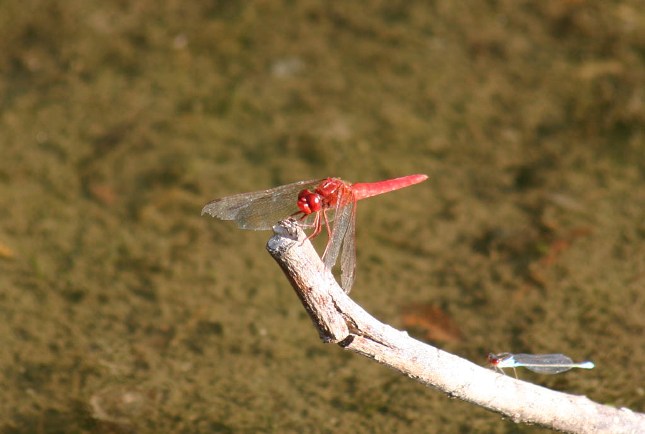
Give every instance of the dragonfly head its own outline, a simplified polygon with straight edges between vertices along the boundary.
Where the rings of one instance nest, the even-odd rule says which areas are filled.
[[[507,353],[501,353],[497,354],[489,353],[487,357],[488,363],[493,366],[497,366],[503,361],[509,359],[512,355],[513,354]]]
[[[308,215],[321,210],[323,203],[321,196],[318,194],[306,189],[301,191],[298,195],[298,199],[297,204],[300,210],[304,215]]]
[[[489,353],[487,357],[487,360],[489,364],[494,366],[501,360],[495,354],[491,353]]]

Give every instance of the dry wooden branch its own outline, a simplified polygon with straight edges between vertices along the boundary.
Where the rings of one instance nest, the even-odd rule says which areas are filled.
[[[274,227],[275,236],[268,241],[267,249],[286,274],[324,342],[337,343],[342,347],[373,359],[427,385],[432,386],[449,395],[481,406],[518,422],[536,424],[561,431],[575,433],[645,433],[645,414],[637,413],[625,408],[620,409],[595,403],[584,396],[569,395],[502,375],[409,337],[406,332],[397,330],[378,321],[350,299],[338,285],[333,276],[324,266],[313,247],[297,224],[291,220],[285,220]]]

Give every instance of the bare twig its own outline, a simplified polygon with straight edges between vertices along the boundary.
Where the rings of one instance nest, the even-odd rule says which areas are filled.
[[[378,321],[350,299],[338,285],[330,272],[326,271],[315,250],[295,222],[286,220],[273,227],[276,235],[268,241],[267,248],[286,274],[310,316],[323,341],[337,343],[342,347],[373,359],[427,385],[432,386],[449,395],[478,405],[501,414],[517,422],[536,424],[565,432],[578,433],[645,433],[645,415],[625,408],[618,409],[596,403],[583,396],[569,395],[502,375],[409,337],[406,332],[400,331]]]

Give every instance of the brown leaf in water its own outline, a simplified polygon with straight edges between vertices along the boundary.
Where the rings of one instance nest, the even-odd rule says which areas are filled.
[[[562,236],[554,239],[549,246],[548,252],[540,260],[540,264],[545,267],[549,267],[555,263],[560,255],[571,247],[574,241],[580,238],[588,237],[592,233],[591,229],[584,227],[579,227],[571,230]]]
[[[426,340],[432,341],[453,342],[460,342],[463,335],[453,319],[438,306],[431,304],[412,304],[402,308],[401,313],[402,323],[405,328],[420,332]]]
[[[15,255],[14,251],[9,247],[1,243],[0,244],[0,259],[12,259],[16,256]]]
[[[116,202],[117,198],[117,194],[111,186],[104,184],[91,184],[89,187],[89,191],[93,198],[104,205],[111,206]]]

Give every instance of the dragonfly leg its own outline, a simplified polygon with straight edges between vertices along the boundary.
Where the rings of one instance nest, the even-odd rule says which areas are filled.
[[[320,217],[320,213],[317,213],[314,218],[314,222],[310,226],[314,228],[310,235],[306,236],[308,237],[303,240],[303,243],[308,240],[310,240],[314,238],[321,233],[322,229],[322,225]],[[302,218],[307,217],[304,214]]]
[[[299,225],[304,228],[314,228],[314,231],[305,239],[312,239],[321,233],[322,229],[319,213],[314,216],[314,221],[310,224],[304,222],[304,220],[311,214],[307,214],[301,211],[297,211],[289,216],[297,219]]]
[[[298,221],[300,226],[307,227],[311,226],[309,225],[304,223],[304,219],[308,216],[307,214],[301,211],[298,211],[288,216],[294,218]]]
[[[319,235],[322,231],[322,224],[320,216],[320,213],[317,213],[314,219],[314,221],[313,225],[314,229],[311,234],[306,238],[308,239],[312,239]]]
[[[331,228],[330,230],[329,220],[326,214],[326,210],[324,209],[322,210],[324,222],[328,233],[328,235],[331,239]]]
[[[326,210],[323,209],[322,212],[323,215],[322,218],[324,221],[328,234],[328,241],[322,256],[323,260],[324,260],[332,239],[332,232],[329,225],[329,221],[327,216],[326,214]]]

